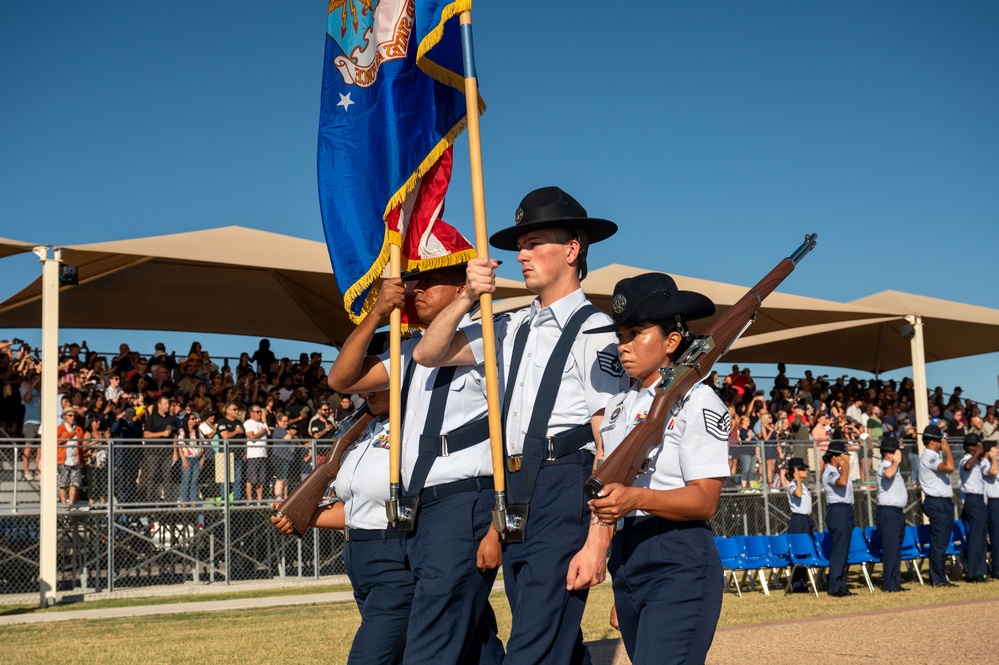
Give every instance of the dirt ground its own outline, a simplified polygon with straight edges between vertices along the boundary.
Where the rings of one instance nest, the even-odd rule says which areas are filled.
[[[909,608],[718,628],[707,662],[711,665],[798,665],[802,663],[846,665],[890,662],[894,665],[933,665],[951,663],[966,665],[993,664],[999,661],[995,643],[986,637],[986,622],[999,615],[999,598]],[[594,665],[629,665],[629,660],[620,639],[589,643]]]

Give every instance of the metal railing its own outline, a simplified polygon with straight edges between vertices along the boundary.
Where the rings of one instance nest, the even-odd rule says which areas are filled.
[[[206,441],[185,468],[180,445],[154,444],[136,440],[95,440],[82,441],[59,468],[60,500],[58,511],[58,593],[113,591],[124,588],[172,584],[228,584],[234,580],[295,577],[316,579],[344,573],[342,532],[313,529],[302,540],[280,535],[269,524],[277,482],[284,480],[289,493],[312,468],[312,461],[328,449],[329,442],[290,440],[265,445],[268,456],[263,473],[261,500],[246,497],[247,451],[254,447],[220,440]],[[0,596],[38,593],[40,492],[35,456],[40,442],[5,441],[0,441]],[[23,460],[26,449],[30,458],[28,479],[23,478]],[[72,504],[69,486],[77,487]]]
[[[301,540],[282,536],[271,528],[268,519],[280,476],[287,475],[289,493],[311,469],[311,463],[330,445],[306,439],[269,444],[261,501],[246,496],[246,445],[217,440],[203,443],[198,474],[184,472],[179,445],[119,440],[92,440],[79,447],[79,490],[74,504],[60,503],[58,510],[58,592],[94,592],[178,584],[228,584],[235,580],[295,578],[312,579],[343,573],[343,533],[313,529]],[[734,473],[725,483],[718,509],[711,521],[716,536],[778,534],[787,530],[789,511],[782,465],[790,456],[804,457],[812,471],[808,480],[816,529],[824,529],[825,502],[819,478],[822,452],[814,442],[788,442],[758,445],[747,449],[733,447]],[[23,452],[39,450],[39,441],[0,440],[0,596],[37,594],[38,580],[40,491],[38,480],[23,480]],[[859,526],[873,525],[877,506],[875,446],[847,442],[853,462],[855,523]],[[922,524],[921,494],[913,482],[914,451],[903,450],[901,469],[910,497],[904,514],[909,524]],[[63,471],[60,481],[72,481],[75,471]],[[955,491],[955,513],[960,514],[960,496]],[[767,459],[773,460],[773,473],[768,475]],[[33,455],[28,472],[36,470]]]

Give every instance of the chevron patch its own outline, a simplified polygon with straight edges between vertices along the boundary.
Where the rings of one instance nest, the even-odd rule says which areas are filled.
[[[708,409],[703,409],[703,413],[706,431],[714,437],[722,441],[727,441],[728,439],[731,427],[731,417],[728,411],[721,413],[715,412]]]

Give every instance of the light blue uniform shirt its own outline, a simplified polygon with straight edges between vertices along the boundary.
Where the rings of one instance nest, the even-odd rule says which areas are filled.
[[[358,440],[344,455],[335,483],[336,496],[344,503],[346,526],[353,529],[383,530],[388,528],[385,503],[389,498],[389,451],[388,436],[389,424],[387,419],[372,421]]]
[[[802,485],[802,496],[799,498],[794,495],[797,485],[797,481],[791,481],[787,488],[787,494],[792,514],[811,515],[812,509],[812,500],[810,492],[807,485]]]
[[[983,475],[988,472],[990,465],[987,460],[981,459],[970,469],[965,469],[965,464],[970,460],[972,456],[966,453],[960,460],[959,473],[959,490],[962,495],[969,494],[983,495],[985,490]],[[984,462],[984,470],[982,467]]]
[[[494,327],[499,356],[502,394],[506,394],[506,384],[511,373],[512,353],[517,332],[524,321],[529,321],[530,328],[507,409],[506,434],[506,451],[509,456],[521,454],[541,381],[551,355],[565,327],[574,313],[589,302],[580,289],[543,308],[536,299],[531,306],[495,320]],[[552,413],[548,420],[547,436],[551,436],[589,422],[592,416],[606,405],[609,399],[628,388],[630,382],[621,365],[617,351],[617,341],[614,333],[582,334],[587,330],[611,324],[613,319],[598,311],[587,318],[571,346]],[[476,362],[483,363],[484,357],[480,325],[463,328]],[[582,448],[595,453],[595,444],[591,443]]]
[[[822,484],[827,504],[843,504],[852,505],[853,501],[853,484],[848,480],[846,485],[842,487],[835,485],[836,480],[840,477],[840,471],[831,464],[827,464],[822,474],[821,479]]]
[[[727,408],[711,388],[703,384],[697,384],[686,398],[676,405],[667,417],[661,445],[650,453],[647,472],[641,474],[632,485],[636,487],[645,487],[657,490],[667,490],[685,487],[692,480],[708,478],[723,478],[729,476],[728,457],[728,433],[730,417]],[[600,430],[605,457],[611,454],[635,427],[645,420],[655,396],[655,386],[643,389],[636,387],[613,397],[607,404]],[[648,515],[642,511],[634,511],[631,515]]]
[[[877,471],[877,500],[879,505],[888,507],[905,508],[908,498],[908,494],[905,486],[905,482],[899,468],[896,468],[896,474],[890,479],[885,476],[885,471],[891,466],[891,462],[887,460],[883,460]]]
[[[989,470],[991,467],[991,463],[986,459],[985,461],[987,466],[983,467],[983,482],[985,494],[987,501],[999,500],[999,476],[995,476],[989,475]]]
[[[953,492],[949,474],[938,470],[939,465],[943,462],[943,456],[938,452],[927,448],[920,457],[919,468],[919,483],[925,495],[933,497],[952,498]]]
[[[407,487],[418,458],[420,437],[423,433],[439,368],[426,368],[415,363],[403,418],[401,469],[402,481]],[[449,389],[441,433],[446,434],[484,415],[487,410],[484,370],[484,364],[456,367]],[[490,444],[487,436],[480,443],[435,459],[424,484],[429,487],[492,474]],[[401,351],[402,361],[401,365],[404,375],[412,359],[412,352],[421,337],[419,333],[402,343]],[[389,372],[389,352],[379,355],[387,373]],[[462,321],[462,326],[471,324],[471,319],[467,315]]]

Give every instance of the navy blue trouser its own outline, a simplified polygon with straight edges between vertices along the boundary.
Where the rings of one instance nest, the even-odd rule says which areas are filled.
[[[851,536],[854,525],[854,517],[853,506],[849,504],[838,503],[828,505],[826,512],[826,525],[830,533],[831,543],[828,592],[832,594],[847,591],[846,568]]]
[[[566,577],[571,559],[584,545],[588,531],[590,514],[582,485],[592,472],[592,454],[573,453],[556,464],[543,466],[538,475],[531,502],[524,543],[505,544],[503,550],[504,583],[512,613],[511,635],[507,643],[506,663],[517,665],[548,663],[555,665],[590,664],[589,652],[583,643],[580,625],[588,591],[566,591]],[[508,494],[516,496],[522,473],[513,473],[508,475]],[[561,463],[564,459],[572,459],[573,463]]]
[[[901,588],[901,552],[904,535],[905,520],[902,508],[886,506],[878,506],[876,514],[876,525],[882,542],[882,558],[883,572],[882,589],[887,592]]]
[[[405,539],[398,539],[346,542],[344,548],[344,560],[347,573],[354,589],[354,595],[361,617],[361,623],[355,635],[348,657],[349,665],[395,665],[402,662],[406,643],[406,635],[415,585],[408,562]]]
[[[797,533],[812,534],[814,530],[813,522],[810,515],[793,513],[790,518],[788,528],[788,533]],[[809,585],[807,570],[803,567],[799,567],[795,569],[791,582],[793,591],[807,591]]]
[[[677,522],[656,518],[647,518],[615,535],[611,548],[609,570],[612,576],[617,615],[624,645],[634,665],[653,665],[703,663],[710,647],[721,610],[723,591],[723,569],[710,528],[705,522]]]
[[[986,558],[988,526],[987,522],[988,518],[984,495],[970,493],[965,495],[961,518],[968,523],[968,538],[967,547],[968,565],[967,574],[968,578],[983,578],[986,574]]]
[[[416,582],[412,614],[409,622],[405,663],[448,665],[502,662],[503,646],[496,634],[495,620],[488,597],[497,573],[496,569],[481,571],[476,567],[476,555],[479,544],[489,528],[494,494],[493,489],[473,489],[437,499],[435,495],[449,485],[426,488],[421,494],[421,505],[415,529],[408,539],[409,560]]]
[[[989,498],[987,505],[988,535],[989,536],[991,559],[991,576],[994,578],[999,578],[999,498]]]
[[[936,584],[941,584],[948,581],[945,564],[946,551],[951,540],[953,529],[953,501],[947,497],[939,497],[925,496],[922,505],[923,512],[930,521],[930,550],[929,554],[931,583]]]

